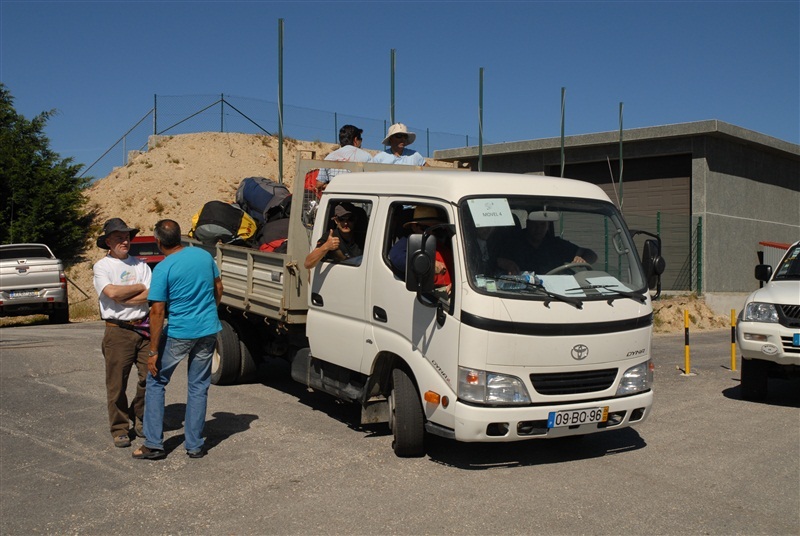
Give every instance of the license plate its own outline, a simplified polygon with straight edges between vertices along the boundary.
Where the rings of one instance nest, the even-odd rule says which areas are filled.
[[[10,294],[11,298],[28,297],[38,297],[38,290],[21,290],[19,291],[11,291]]]
[[[797,333],[793,334],[793,346],[797,347],[800,346],[800,333]]]
[[[549,413],[548,420],[548,428],[565,427],[586,424],[606,422],[608,418],[608,406],[605,407],[558,411]]]

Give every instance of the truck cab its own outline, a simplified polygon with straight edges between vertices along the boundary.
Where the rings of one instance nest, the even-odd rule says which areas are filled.
[[[400,457],[422,455],[426,433],[463,441],[495,442],[554,438],[617,429],[645,421],[653,403],[651,347],[652,307],[648,288],[655,288],[664,265],[658,240],[645,240],[640,260],[634,239],[618,210],[599,187],[579,181],[541,176],[450,171],[421,173],[397,171],[390,173],[354,173],[338,175],[320,198],[310,243],[315,244],[330,232],[337,205],[357,208],[362,254],[340,262],[324,260],[310,272],[306,334],[310,346],[294,355],[291,375],[302,383],[363,405],[364,422],[387,420],[394,436],[393,448]],[[405,248],[404,263],[393,262],[400,246]],[[416,223],[414,217],[423,212],[437,217]]]

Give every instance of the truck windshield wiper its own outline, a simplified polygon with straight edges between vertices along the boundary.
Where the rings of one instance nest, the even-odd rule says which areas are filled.
[[[571,289],[567,289],[567,291],[598,289],[610,290],[618,296],[608,296],[608,303],[610,304],[619,296],[629,298],[644,304],[647,300],[645,295],[638,293],[629,291],[619,290],[617,285],[585,285]]]
[[[583,306],[583,301],[578,298],[565,296],[551,292],[544,287],[541,283],[529,282],[512,277],[506,276],[500,276],[495,279],[524,285],[526,290],[530,290],[541,293],[552,300],[545,300],[543,305],[549,306],[550,301],[554,300],[563,302],[571,305],[581,310]]]

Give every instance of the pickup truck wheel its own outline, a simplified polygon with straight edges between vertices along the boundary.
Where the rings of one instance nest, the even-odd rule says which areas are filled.
[[[237,380],[240,372],[241,364],[241,349],[239,337],[232,325],[227,320],[220,320],[223,329],[217,334],[217,344],[212,358],[211,379],[211,383],[217,385],[225,385],[233,383]]]
[[[393,384],[389,399],[389,425],[393,433],[393,450],[398,457],[418,457],[424,455],[424,417],[419,395],[416,388],[407,373],[401,369],[394,369],[392,373]]]
[[[760,401],[765,399],[768,391],[768,376],[767,363],[761,360],[755,359],[742,359],[741,382],[740,386],[742,398],[749,401]]]
[[[54,324],[62,324],[69,323],[69,307],[64,307],[66,308],[52,310],[54,311],[49,314],[49,323]]]

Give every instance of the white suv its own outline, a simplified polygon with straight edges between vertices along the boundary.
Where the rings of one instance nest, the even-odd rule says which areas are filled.
[[[800,376],[800,240],[791,245],[773,273],[770,265],[758,265],[755,269],[755,278],[768,283],[749,295],[738,318],[736,333],[737,343],[742,354],[741,381],[742,397],[747,400],[762,400],[767,396],[768,376]]]

